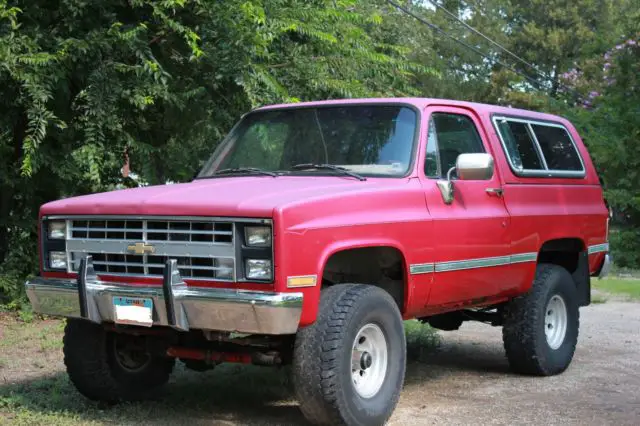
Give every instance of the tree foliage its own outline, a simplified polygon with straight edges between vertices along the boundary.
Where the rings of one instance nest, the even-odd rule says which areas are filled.
[[[11,300],[21,294],[21,279],[36,270],[36,219],[39,206],[48,200],[137,184],[120,173],[126,157],[140,180],[151,184],[190,179],[240,115],[255,106],[275,102],[367,96],[431,96],[489,102],[563,113],[576,121],[594,156],[620,226],[617,259],[630,266],[640,267],[638,185],[638,50],[626,44],[623,50],[615,46],[638,38],[640,18],[636,0],[438,0],[417,2],[396,0],[455,38],[485,53],[484,57],[393,8],[385,0],[224,0],[106,0],[98,2],[83,0],[0,0],[0,291]],[[454,17],[481,32],[482,36],[457,21]]]
[[[616,263],[622,266],[638,268],[640,264],[640,193],[638,189],[640,181],[640,28],[630,34],[630,37],[622,40],[603,54],[584,62],[584,69],[573,69],[564,74],[564,78],[576,88],[587,93],[581,108],[576,108],[569,112],[574,120],[583,130],[592,155],[604,184],[606,196],[613,208],[615,229],[612,235],[612,244]]]
[[[256,106],[267,103],[338,97],[408,95],[417,93],[410,83],[414,75],[433,71],[410,60],[408,50],[379,37],[383,19],[376,7],[364,7],[354,0],[327,1],[271,0],[258,1],[142,0],[88,2],[84,0],[62,0],[58,2],[0,0],[0,183],[0,256],[5,294],[9,282],[34,270],[36,219],[39,205],[53,199],[132,184],[120,174],[126,153],[141,180],[151,183],[190,179],[239,115]]]

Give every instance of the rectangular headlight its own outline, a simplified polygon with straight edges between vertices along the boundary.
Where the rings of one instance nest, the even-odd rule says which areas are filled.
[[[250,280],[254,279],[259,280],[271,280],[272,276],[272,265],[271,260],[263,259],[246,259],[246,268],[245,272],[246,278]]]
[[[49,254],[49,267],[52,269],[62,269],[67,270],[67,257],[65,252],[51,251]]]
[[[247,246],[256,247],[266,247],[270,246],[272,242],[272,238],[271,227],[267,226],[245,226],[244,230],[245,234],[245,241]]]
[[[47,223],[48,237],[50,239],[64,239],[66,236],[66,221],[51,221]]]

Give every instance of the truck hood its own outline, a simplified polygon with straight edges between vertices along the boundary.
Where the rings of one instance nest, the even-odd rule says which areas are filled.
[[[359,181],[349,177],[319,176],[282,176],[275,178],[267,176],[244,176],[240,177],[225,177],[194,181],[189,183],[154,186],[119,190],[69,198],[48,203],[42,206],[40,215],[137,215],[247,217],[272,217],[275,208],[284,208],[290,204],[312,199],[329,199],[346,193],[359,192],[384,192],[392,187],[406,183],[409,179],[370,178],[366,181]]]

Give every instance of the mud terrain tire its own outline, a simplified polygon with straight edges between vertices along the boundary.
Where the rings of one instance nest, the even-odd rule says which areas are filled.
[[[577,342],[579,327],[579,310],[576,286],[571,275],[566,269],[554,264],[541,264],[537,267],[535,279],[529,292],[510,301],[505,309],[505,321],[503,329],[503,341],[507,357],[512,370],[520,374],[547,376],[558,374],[566,370],[572,360]],[[561,311],[565,312],[560,321],[552,319]],[[565,333],[552,333],[557,328],[565,329]]]
[[[406,363],[406,344],[402,318],[396,302],[388,293],[377,287],[366,285],[339,284],[322,291],[318,317],[314,324],[300,330],[296,337],[293,361],[293,384],[302,412],[309,421],[315,424],[332,425],[382,425],[388,420],[397,404],[404,379]],[[370,381],[381,370],[384,374]],[[361,349],[370,344],[370,349]],[[367,354],[371,351],[371,362]],[[367,387],[369,383],[376,383],[371,387]]]
[[[115,347],[115,339],[121,338],[114,333],[105,331],[102,326],[82,320],[69,319],[66,326],[63,343],[64,361],[71,381],[82,395],[92,400],[111,403],[140,400],[147,398],[156,390],[168,381],[175,362],[174,358],[168,358],[149,355],[146,361],[140,364],[139,368],[127,369],[117,358]]]

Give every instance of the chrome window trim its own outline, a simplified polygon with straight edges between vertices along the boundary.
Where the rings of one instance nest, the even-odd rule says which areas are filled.
[[[541,162],[541,163],[545,170],[549,170],[548,164],[545,157],[538,139],[530,122],[527,122],[526,125],[527,131],[532,140],[534,144],[534,148],[536,151]]]
[[[566,178],[584,178],[586,175],[586,168],[581,154],[573,137],[566,127],[562,123],[544,121],[524,118],[518,118],[506,115],[493,115],[491,119],[493,124],[494,129],[501,143],[502,147],[512,172],[517,176],[522,177],[540,177],[551,178],[555,177]],[[533,131],[532,124],[563,129],[569,138],[581,164],[582,170],[550,170],[548,167],[537,137]],[[534,142],[534,146],[545,168],[544,170],[528,169],[518,169],[513,162],[503,137],[498,126],[498,120],[503,120],[527,124],[527,129]]]

